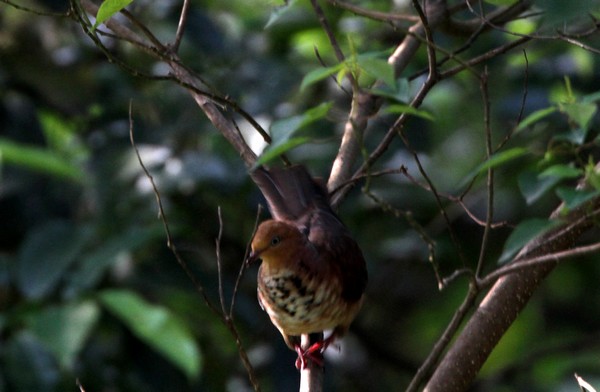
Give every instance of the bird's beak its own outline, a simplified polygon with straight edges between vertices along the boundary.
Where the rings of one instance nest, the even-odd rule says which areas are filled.
[[[260,259],[260,256],[261,252],[259,251],[252,250],[247,259],[247,263],[250,264],[254,263],[256,260]]]

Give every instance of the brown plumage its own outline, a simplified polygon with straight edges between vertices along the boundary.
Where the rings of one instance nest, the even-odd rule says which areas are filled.
[[[324,351],[331,342],[345,333],[361,307],[367,280],[367,271],[361,250],[330,206],[327,192],[323,185],[314,180],[303,166],[294,166],[286,169],[266,169],[261,167],[252,172],[251,176],[267,200],[273,219],[261,223],[253,239],[251,259],[263,259],[258,275],[258,296],[260,304],[269,315],[272,322],[280,331],[287,345],[299,354],[298,367],[305,367],[305,357],[316,358],[311,355],[317,351]],[[305,351],[301,350],[299,337],[303,334],[317,333],[333,329],[332,335]]]

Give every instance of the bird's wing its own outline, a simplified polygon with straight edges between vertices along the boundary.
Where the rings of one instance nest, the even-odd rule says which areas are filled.
[[[359,301],[367,285],[367,273],[365,260],[359,247],[346,228],[334,214],[326,211],[319,211],[314,214],[310,227],[309,240],[316,247],[319,254],[320,263],[336,269],[342,281],[342,297],[351,302]]]

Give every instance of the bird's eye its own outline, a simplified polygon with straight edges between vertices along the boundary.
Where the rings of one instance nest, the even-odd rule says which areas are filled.
[[[275,246],[279,244],[281,241],[280,237],[278,236],[274,236],[271,240],[271,246]]]

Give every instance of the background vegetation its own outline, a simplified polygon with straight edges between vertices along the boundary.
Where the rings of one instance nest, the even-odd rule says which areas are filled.
[[[365,306],[338,350],[328,350],[325,389],[345,391],[404,390],[468,293],[474,272],[481,278],[512,258],[523,245],[550,227],[547,218],[563,201],[570,212],[585,207],[584,214],[595,218],[600,183],[597,102],[600,98],[598,6],[597,1],[447,1],[455,23],[430,25],[436,47],[421,46],[398,76],[386,61],[420,19],[414,1],[321,2],[321,12],[309,1],[201,1],[190,2],[185,33],[177,52],[182,64],[200,76],[225,116],[235,122],[256,152],[265,145],[249,118],[265,127],[292,162],[306,164],[315,175],[328,177],[357,88],[377,98],[357,154],[354,169],[366,161],[398,120],[403,123],[380,157],[369,164],[370,173],[386,174],[358,178],[339,206],[341,217],[354,233],[367,258],[370,279]],[[231,328],[220,314],[220,291],[228,309],[262,200],[240,155],[207,118],[185,87],[172,81],[168,59],[102,32],[112,31],[101,24],[85,33],[80,3],[48,0],[0,2],[0,391],[75,391],[77,379],[86,391],[244,391],[252,388]],[[600,268],[596,247],[583,256],[561,263],[543,283],[482,368],[471,390],[576,391],[575,373],[600,386]],[[296,390],[298,379],[293,356],[256,302],[255,265],[241,276],[233,309],[234,325],[263,391]],[[178,1],[135,0],[127,9],[163,43],[174,42],[182,4]],[[158,188],[176,249],[197,283],[192,282],[169,247],[154,192],[130,142],[130,102],[135,143]],[[440,71],[418,110],[408,106],[426,81],[434,51]],[[598,229],[586,230],[577,244],[598,244]],[[325,19],[346,59],[341,61],[319,17]],[[519,8],[501,20],[482,18],[506,7]],[[133,29],[137,27],[126,15],[116,14],[115,20]],[[588,191],[575,191],[575,184],[584,178]],[[452,71],[481,56],[467,70]],[[213,308],[209,307],[197,288],[202,287]]]

